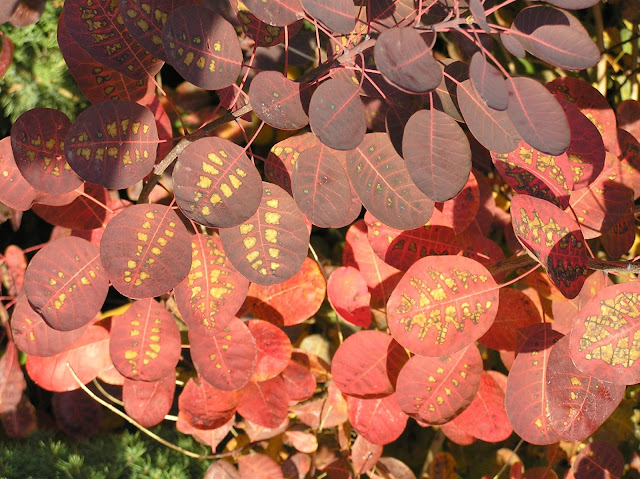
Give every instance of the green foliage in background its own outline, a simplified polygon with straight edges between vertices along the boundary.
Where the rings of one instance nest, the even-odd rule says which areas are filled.
[[[8,70],[0,80],[0,137],[8,136],[11,124],[24,112],[35,107],[57,108],[73,119],[89,104],[77,87],[68,70],[57,44],[57,23],[62,7],[63,1],[48,1],[42,17],[36,24],[23,28],[15,28],[8,23],[0,26],[0,31],[11,39],[15,46],[13,60]]]
[[[49,432],[37,431],[26,440],[0,439],[0,478],[5,479],[53,478],[102,479],[130,478],[147,479],[187,479],[203,477],[211,461],[201,461],[187,457],[156,442],[138,431],[134,433],[126,431],[120,434],[101,434],[88,440],[74,441],[65,436]],[[201,454],[208,454],[211,450],[199,444],[190,436],[178,433],[174,424],[156,427],[153,431],[179,446]]]

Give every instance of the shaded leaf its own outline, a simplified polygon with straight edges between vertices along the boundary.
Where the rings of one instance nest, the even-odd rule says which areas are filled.
[[[265,454],[257,453],[246,455],[238,457],[238,464],[240,476],[240,479],[284,479],[280,466],[270,457]]]
[[[285,332],[276,326],[266,321],[255,319],[247,322],[247,326],[252,336],[254,337],[257,353],[255,369],[251,378],[255,382],[265,381],[279,375],[287,366],[291,357],[292,349],[291,342]]]
[[[595,441],[588,444],[580,451],[572,465],[571,471],[576,479],[593,479],[605,477],[622,477],[624,468],[624,459],[620,451],[614,446],[602,441]]]
[[[369,473],[376,465],[381,456],[383,449],[382,445],[373,444],[368,441],[362,436],[358,436],[352,445],[351,458],[354,469],[357,474]]]
[[[283,26],[291,24],[303,17],[304,13],[300,0],[274,0],[267,2],[260,0],[243,0],[243,2],[249,9],[253,13],[261,20],[269,25],[278,26]]]
[[[339,34],[348,34],[355,28],[356,20],[354,13],[354,5],[352,1],[348,0],[301,0],[301,3],[307,13],[324,24],[332,31]]]
[[[295,405],[290,408],[291,412],[295,414],[300,421],[310,427],[316,429],[320,427],[327,428],[338,426],[348,420],[346,401],[339,389],[331,382],[327,387],[327,393],[326,397],[311,400],[303,404]]]
[[[63,433],[78,441],[85,440],[95,435],[99,432],[103,416],[103,409],[97,402],[83,391],[79,390],[58,393],[54,393],[51,402],[52,408],[55,418],[56,424]]]
[[[11,137],[5,137],[0,142],[0,201],[9,207],[19,211],[27,211],[31,206],[38,196],[36,191],[23,177],[16,165],[11,146]]]
[[[315,379],[309,368],[296,361],[294,356],[288,363],[288,364],[281,374],[286,392],[289,399],[290,403],[297,403],[308,399],[313,396],[317,384]]]
[[[179,396],[178,401],[178,405],[180,413],[188,423],[194,427],[201,429],[214,429],[222,426],[230,420],[235,414],[238,398],[237,392],[233,391],[223,391],[213,387],[201,378],[198,377],[189,379]]]
[[[476,52],[472,58],[469,67],[469,76],[476,90],[489,107],[498,110],[506,110],[508,105],[509,99],[507,85],[502,75],[497,68],[490,64],[481,52]]]
[[[122,391],[122,395],[125,412],[144,427],[152,427],[161,423],[164,419],[165,415],[169,413],[173,403],[175,388],[175,374],[172,369],[170,374],[159,380],[151,382],[127,379],[125,378]]]
[[[253,110],[261,120],[274,127],[285,130],[298,130],[307,125],[309,121],[308,113],[310,99],[309,84],[294,82],[286,78],[278,71],[262,71],[252,79],[249,91],[249,97]]]
[[[0,414],[5,414],[16,410],[22,397],[23,392],[27,385],[19,363],[18,355],[18,351],[13,341],[8,341],[7,345],[0,359]]]

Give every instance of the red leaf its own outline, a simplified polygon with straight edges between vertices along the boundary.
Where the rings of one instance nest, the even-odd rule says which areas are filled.
[[[297,130],[307,126],[309,119],[307,114],[310,99],[309,84],[294,82],[284,77],[282,73],[275,71],[262,71],[255,76],[251,82],[249,96],[252,107],[256,115],[267,124],[283,130]]]
[[[571,471],[576,479],[620,478],[623,474],[624,466],[624,459],[620,451],[614,446],[602,441],[595,441],[588,444],[580,451],[572,465]]]
[[[287,417],[288,409],[288,399],[282,378],[278,376],[263,382],[257,382],[251,381],[239,391],[238,408],[238,413],[244,417],[257,424],[267,427],[276,427]]]
[[[364,474],[369,472],[375,467],[383,452],[383,447],[380,445],[372,444],[361,435],[357,437],[352,446],[351,455],[351,459],[355,473],[358,474]]]
[[[291,357],[292,347],[290,340],[283,330],[266,321],[258,320],[251,320],[247,322],[247,326],[252,336],[254,337],[257,351],[256,365],[251,380],[256,382],[265,381],[278,376],[287,366]]]
[[[341,392],[334,383],[330,383],[327,387],[327,397],[312,400],[305,403],[290,407],[290,409],[297,417],[301,422],[314,429],[323,428],[329,428],[337,426],[348,420],[347,407],[347,403]]]
[[[235,414],[238,401],[238,394],[234,391],[229,392],[220,390],[212,386],[202,379],[202,378],[193,378],[188,380],[178,399],[178,407],[184,418],[191,426],[201,429],[214,429],[220,427],[229,421]]]
[[[20,402],[23,392],[27,387],[18,359],[18,353],[15,344],[11,341],[9,341],[0,360],[0,414],[5,414],[16,410]]]
[[[405,429],[408,417],[399,407],[395,393],[382,398],[366,399],[347,396],[347,408],[349,420],[356,431],[371,443],[383,445],[388,444],[396,440],[402,433]]]
[[[246,455],[238,457],[238,464],[240,476],[240,479],[285,479],[278,464],[271,458],[265,454],[255,453],[253,454]]]
[[[371,316],[370,305],[371,295],[368,290],[366,282],[363,276],[357,269],[350,266],[336,268],[331,274],[327,283],[327,296],[332,307],[341,319],[356,326],[364,328],[368,328],[371,322]]]
[[[293,359],[291,359],[286,368],[282,371],[281,376],[284,382],[284,386],[291,405],[299,402],[304,401],[312,397],[315,391],[317,383],[311,371],[306,367]]]
[[[130,416],[143,426],[149,428],[161,423],[164,419],[165,415],[169,413],[173,403],[175,388],[175,372],[171,371],[169,375],[157,381],[149,382],[145,381],[125,379],[122,391],[122,395],[125,411]]]

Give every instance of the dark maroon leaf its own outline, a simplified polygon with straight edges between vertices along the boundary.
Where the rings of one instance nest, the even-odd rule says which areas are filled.
[[[521,138],[512,121],[507,111],[501,111],[490,108],[477,92],[469,79],[458,84],[457,93],[457,99],[463,118],[474,137],[485,147],[489,150],[496,153],[507,153],[513,151],[517,146]]]
[[[538,259],[545,268],[551,280],[564,296],[570,299],[578,295],[587,276],[587,252],[584,238],[577,223],[566,213],[556,206],[544,200],[525,195],[515,195],[512,200],[511,209],[513,228],[516,235],[521,244]]]
[[[39,314],[34,311],[28,301],[25,295],[21,295],[17,300],[12,314],[10,322],[12,337],[17,347],[22,351],[30,355],[44,357],[52,356],[61,352],[71,345],[83,334],[85,327],[82,327],[68,331],[59,331],[50,327]]]
[[[396,152],[388,137],[385,133],[371,133],[366,135],[361,143],[348,155],[347,170],[353,186],[365,207],[385,224],[398,229],[412,229],[424,224],[428,221],[433,210],[433,201],[426,196],[417,188],[411,179],[408,169],[401,158]]]
[[[624,459],[619,449],[612,445],[602,441],[596,440],[588,444],[580,451],[572,465],[571,471],[576,479],[590,479],[619,478],[623,476],[624,466]]]
[[[580,70],[594,66],[600,60],[600,53],[596,45],[577,19],[568,13],[551,7],[536,5],[521,10],[513,21],[513,29],[524,34],[516,36],[527,51],[544,61],[557,67],[569,70]]]
[[[100,256],[105,269],[113,286],[124,295],[133,299],[154,297],[168,292],[185,278],[190,270],[192,253],[190,237],[177,214],[164,205],[150,204],[141,204],[125,208],[109,222],[102,237]]]
[[[309,84],[294,82],[284,77],[279,71],[262,71],[253,78],[249,91],[250,100],[253,110],[259,118],[274,127],[285,130],[298,130],[307,125],[309,121],[308,114],[310,97]]]
[[[476,24],[478,24],[486,33],[490,33],[491,30],[486,19],[486,14],[482,2],[479,0],[469,0],[469,5],[470,11]]]
[[[174,288],[175,301],[184,321],[188,325],[189,330],[205,336],[216,334],[233,320],[235,314],[240,308],[247,294],[249,283],[244,277],[237,272],[228,259],[218,236],[198,234],[193,236],[191,241],[192,255],[191,269],[187,277]]]
[[[310,132],[300,134],[290,137],[275,144],[271,149],[265,163],[264,168],[266,179],[276,184],[292,195],[291,184],[291,176],[293,172],[294,166],[300,153],[309,148],[315,147],[322,144],[314,134]]]
[[[189,339],[191,346],[191,355],[195,366],[198,371],[207,382],[220,390],[229,391],[240,389],[249,381],[256,367],[256,342],[245,323],[237,318],[233,318],[225,327],[217,326],[205,336],[198,334],[194,331],[189,331]]]
[[[500,38],[504,46],[510,53],[518,58],[525,58],[526,54],[525,48],[519,40],[519,36],[516,34],[510,34],[508,31],[500,33]]]
[[[446,201],[456,196],[464,186],[468,179],[471,168],[471,150],[466,136],[456,121],[448,115],[437,110],[421,110],[410,117],[405,127],[402,145],[403,156],[410,175],[417,187],[432,200],[438,202]]]
[[[174,370],[178,362],[181,352],[181,344],[180,333],[173,317],[165,308],[152,298],[135,301],[123,315],[114,317],[111,324],[110,355],[115,368],[126,378],[138,381],[158,381],[164,378]]]
[[[63,16],[66,26],[80,46],[95,60],[110,67],[127,76],[137,80],[152,77],[161,69],[163,62],[156,59],[131,37],[127,29],[122,27],[123,21],[118,6],[118,2],[114,0],[101,0],[89,2],[85,0],[71,0],[64,3]]]
[[[242,2],[231,2],[231,7],[235,10],[242,29],[247,36],[255,41],[258,47],[271,47],[285,42],[285,27],[270,25],[257,18],[254,14],[250,12]],[[303,20],[301,19],[286,26],[288,38],[290,39],[299,32],[303,24]],[[223,3],[229,4],[230,3],[226,0]]]
[[[384,103],[387,107],[387,111],[384,117],[384,129],[379,131],[387,131],[391,141],[400,156],[405,157],[403,153],[402,144],[406,125],[411,116],[423,108],[423,97],[420,95],[414,95],[401,92],[392,96],[387,96],[386,102]]]
[[[355,28],[356,22],[353,0],[301,0],[302,5],[307,12],[313,17],[321,22],[329,28],[332,32],[340,34],[348,34]]]
[[[35,108],[22,114],[15,122],[11,130],[11,143],[17,167],[25,179],[36,189],[45,193],[56,194],[66,193],[80,187],[83,181],[71,170],[64,156],[64,139],[71,124],[69,119],[62,111],[46,108]]]
[[[309,107],[309,122],[312,130],[322,143],[337,150],[350,150],[359,145],[366,131],[366,120],[364,106],[359,96],[359,87],[352,83],[348,83],[340,79],[331,79],[322,83],[312,95]]]
[[[125,100],[138,101],[142,104],[146,104],[145,100],[154,94],[155,88],[148,78],[132,79],[110,67],[96,61],[87,53],[80,46],[70,33],[63,18],[65,14],[61,14],[58,24],[57,40],[62,54],[71,74],[82,92],[92,104],[107,100]]]
[[[622,400],[626,389],[624,385],[618,385],[597,379],[581,372],[576,368],[570,357],[570,336],[564,336],[552,347],[547,366],[547,373],[546,394],[548,410],[548,416],[551,427],[563,441],[582,441],[595,432],[613,412]]]
[[[74,330],[87,324],[101,308],[108,292],[109,282],[101,263],[98,247],[83,239],[75,237],[65,237],[47,245],[38,252],[30,262],[25,275],[25,290],[28,299],[35,311],[42,315],[47,324],[57,330],[66,331]]]
[[[250,281],[266,286],[282,282],[294,276],[301,268],[307,253],[309,242],[309,233],[303,216],[293,199],[282,188],[263,181],[262,199],[257,211],[252,217],[238,226],[220,230],[220,236],[225,250],[230,261],[241,274]]]
[[[51,401],[52,408],[58,428],[67,435],[79,441],[88,439],[99,432],[103,416],[103,407],[83,391],[78,389],[73,391],[57,393],[53,394]]]
[[[500,71],[488,62],[484,55],[480,52],[476,52],[472,58],[469,67],[469,72],[470,78],[476,90],[489,107],[498,110],[506,110],[507,108],[509,99],[508,94],[507,85]]]
[[[529,334],[514,362],[510,370],[507,383],[505,403],[506,411],[510,422],[516,434],[531,444],[544,445],[556,442],[560,439],[551,427],[548,416],[546,399],[547,367],[550,352],[554,344],[563,336],[559,333],[550,329],[550,323],[541,323],[530,327]]]
[[[217,137],[206,137],[191,143],[181,154],[175,166],[173,174],[176,202],[186,216],[205,226],[226,228],[237,225],[249,219],[256,211],[260,203],[261,193],[260,187],[262,182],[258,172],[247,156],[244,149],[229,140]]]
[[[242,62],[242,53],[235,30],[232,25],[221,16],[208,8],[198,5],[187,5],[174,10],[167,19],[162,34],[163,43],[169,62],[186,80],[202,88],[209,90],[217,90],[233,84],[240,73]],[[198,18],[199,22],[192,22],[194,18]]]
[[[157,128],[153,113],[148,109],[132,101],[106,101],[90,107],[80,114],[69,130],[65,140],[65,152],[68,163],[81,178],[91,183],[99,184],[112,189],[126,188],[136,183],[149,173],[155,162],[158,142]]]
[[[482,369],[482,359],[476,344],[472,344],[450,356],[435,357],[413,356],[404,366],[398,376],[396,392],[399,405],[406,414],[426,424],[443,424],[451,420],[472,402],[478,390]]]
[[[635,218],[633,212],[633,204],[630,203],[628,210],[616,224],[608,231],[602,235],[601,239],[604,248],[610,258],[618,258],[627,253],[634,243],[635,237]]]
[[[119,9],[122,13],[122,19],[129,33],[149,52],[157,58],[168,61],[167,56],[163,47],[162,36],[162,30],[167,19],[174,9],[186,5],[195,4],[194,0],[118,0]]]
[[[401,88],[413,93],[426,93],[432,91],[440,84],[442,77],[442,71],[438,63],[433,57],[430,46],[415,28],[394,28],[385,31],[378,37],[374,50],[376,64],[380,71],[390,83]]]
[[[414,0],[370,0],[367,4],[366,12],[368,22],[382,30],[394,28],[400,26],[407,26],[415,21],[417,13],[416,5]]]
[[[162,422],[166,414],[168,414],[173,404],[175,388],[175,372],[172,370],[166,377],[159,380],[150,382],[137,380],[125,379],[122,391],[122,395],[125,412],[131,417],[144,427],[152,427]]]
[[[441,62],[444,66],[444,74],[441,82],[430,97],[434,108],[446,113],[456,120],[460,122],[464,121],[459,110],[457,95],[457,84],[469,79],[468,72],[469,68],[467,64],[462,62],[449,59],[446,59]],[[428,105],[430,101],[424,102]]]
[[[509,106],[507,111],[516,129],[525,141],[538,150],[549,155],[559,155],[565,152],[569,146],[571,138],[569,126],[566,115],[556,99],[546,88],[533,78],[518,77],[507,79],[509,98]]]
[[[300,0],[271,0],[267,1],[259,0],[244,0],[244,3],[249,9],[253,13],[261,20],[269,25],[278,26],[283,26],[291,24],[302,18],[304,13]]]
[[[347,215],[351,205],[351,186],[345,170],[330,148],[321,145],[303,151],[299,156],[294,166],[292,177],[292,189],[294,198],[303,213],[314,225],[325,228],[338,226]]]

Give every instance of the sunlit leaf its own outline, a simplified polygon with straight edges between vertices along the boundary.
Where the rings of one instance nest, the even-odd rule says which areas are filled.
[[[242,53],[235,30],[231,24],[211,9],[198,5],[185,5],[173,11],[167,18],[162,35],[163,44],[169,63],[188,81],[202,88],[209,90],[214,90],[223,88],[233,84],[240,73],[242,62]],[[200,20],[193,23],[194,17]]]
[[[77,174],[86,181],[114,189],[126,188],[136,183],[149,173],[155,161],[158,142],[157,128],[154,117],[149,109],[131,101],[106,101],[90,107],[79,115],[68,131],[65,141],[65,152],[68,163]]]
[[[284,77],[279,71],[262,71],[253,78],[249,91],[250,100],[253,110],[259,118],[274,127],[285,130],[298,130],[307,125],[309,120],[308,115],[309,103],[311,95],[309,91],[310,85],[292,81]]]
[[[24,178],[20,172],[16,164],[11,146],[11,137],[5,137],[0,142],[0,201],[9,207],[21,211],[25,211],[29,209],[38,196],[37,192]]]
[[[370,305],[371,295],[368,290],[366,282],[363,276],[357,269],[350,266],[336,268],[331,274],[327,283],[327,294],[329,302],[340,318],[347,322],[359,327],[368,328],[371,322],[371,316]]]
[[[279,375],[287,366],[291,357],[292,349],[291,342],[283,330],[276,326],[266,321],[260,320],[250,320],[246,323],[252,336],[254,337],[257,351],[256,365],[251,379],[256,382],[265,381]]]
[[[224,328],[217,326],[204,337],[194,331],[189,331],[189,340],[191,347],[191,357],[198,372],[209,384],[221,390],[230,391],[242,388],[250,379],[255,369],[257,352],[255,339],[244,322],[234,317]]]
[[[373,444],[368,441],[362,436],[358,436],[353,443],[351,453],[351,457],[354,469],[358,474],[368,473],[375,467],[383,452],[383,448],[381,445]]]
[[[304,322],[315,314],[320,308],[324,299],[326,290],[326,282],[318,264],[312,258],[306,257],[300,270],[294,276],[283,282],[268,286],[263,286],[255,283],[251,284],[248,291],[246,304],[254,317],[265,320],[279,326],[290,326]]]
[[[282,188],[263,181],[262,198],[258,209],[253,216],[238,226],[220,230],[220,236],[229,260],[244,277],[255,283],[267,286],[282,282],[294,276],[301,268],[308,251],[309,233],[302,214],[292,198]]]
[[[63,16],[66,26],[80,46],[95,60],[106,65],[127,76],[136,80],[154,76],[161,69],[163,62],[156,59],[135,40],[131,36],[127,29],[122,26],[123,22],[117,1],[107,0],[101,0],[89,2],[85,0],[71,0],[64,3]]]
[[[206,137],[191,143],[180,155],[173,171],[173,180],[177,204],[187,217],[205,226],[226,228],[237,225],[250,218],[257,210],[261,196],[261,179],[258,172],[247,156],[244,149],[228,140],[216,137]]]
[[[49,326],[62,331],[67,331],[76,329],[88,323],[101,308],[108,293],[109,281],[101,263],[98,247],[85,240],[75,237],[67,237],[48,244],[37,253],[30,263],[25,276],[25,289],[30,305],[42,316]]]
[[[283,386],[283,379],[278,376],[266,381],[260,382],[251,381],[239,391],[238,412],[242,416],[259,425],[267,427],[276,427],[287,417],[288,409],[288,399],[285,388]]]
[[[387,311],[390,331],[397,341],[412,352],[427,356],[440,356],[452,354],[481,337],[491,326],[498,310],[498,287],[486,268],[476,261],[462,257],[429,256],[419,260],[408,269],[394,290],[387,304]]]
[[[190,236],[176,213],[166,206],[154,204],[140,204],[125,209],[113,218],[106,227],[102,238],[100,256],[105,269],[113,286],[120,292],[130,298],[146,298],[158,296],[172,289],[186,277],[190,270],[192,250]]]
[[[300,0],[273,0],[266,2],[259,0],[242,0],[252,13],[253,13],[261,20],[269,25],[278,26],[283,26],[291,24],[303,17],[304,13]]]
[[[255,41],[257,46],[262,47],[271,47],[285,42],[285,35],[287,35],[289,39],[299,32],[303,23],[303,19],[298,20],[293,23],[286,26],[287,32],[285,33],[285,26],[280,26],[270,25],[261,20],[248,10],[246,6],[239,0],[235,0],[230,3],[235,11],[243,31],[247,36]]]
[[[284,479],[284,477],[281,469],[277,462],[266,454],[256,453],[238,457],[238,466],[240,475],[240,479]]]
[[[332,31],[339,34],[348,34],[355,28],[356,22],[354,11],[354,3],[350,0],[301,0],[301,3],[307,13],[324,24]]]
[[[117,316],[112,319],[110,344],[110,355],[116,369],[125,377],[133,380],[146,381],[158,381],[167,376],[177,365],[181,352],[180,333],[173,317],[165,308],[152,298],[135,301],[132,306],[121,316]]]
[[[226,327],[240,308],[246,296],[249,286],[249,282],[235,270],[228,259],[218,236],[197,234],[191,237],[191,268],[186,278],[174,288],[174,292],[176,303],[183,319],[191,331],[205,336],[217,333]]]
[[[223,391],[213,387],[200,377],[189,379],[180,394],[178,400],[178,406],[180,414],[183,414],[186,421],[191,425],[200,429],[214,429],[223,425],[232,418],[235,414],[238,398],[237,392],[233,391]]]
[[[326,386],[327,392],[326,396],[293,406],[290,409],[302,423],[315,429],[320,427],[327,428],[337,426],[348,420],[346,400],[338,388],[332,383]]]
[[[395,441],[402,433],[405,429],[408,417],[400,408],[395,393],[381,398],[366,399],[347,396],[347,409],[350,422],[354,429],[368,441],[374,444],[384,445]]]
[[[145,427],[152,427],[162,422],[166,414],[168,414],[173,404],[175,388],[175,374],[172,370],[169,375],[159,380],[150,382],[137,380],[125,379],[122,391],[122,395],[125,412],[140,424]]]
[[[480,193],[477,179],[473,173],[469,171],[459,192],[453,197],[443,203],[437,205],[431,220],[432,224],[439,224],[452,228],[456,234],[460,234],[470,226],[475,218],[479,208],[480,202]],[[439,211],[442,215],[438,215]],[[465,174],[467,170],[465,167]]]
[[[472,82],[477,91],[488,106],[496,110],[506,110],[507,108],[509,99],[508,94],[507,85],[502,75],[497,68],[490,64],[481,52],[476,52],[472,58],[469,67],[469,74]]]
[[[450,356],[443,356],[438,358],[415,355],[407,362],[399,373],[396,393],[398,402],[402,410],[408,415],[425,424],[442,424],[450,421],[459,414],[472,402],[478,390],[483,365],[479,350],[474,343]]]

